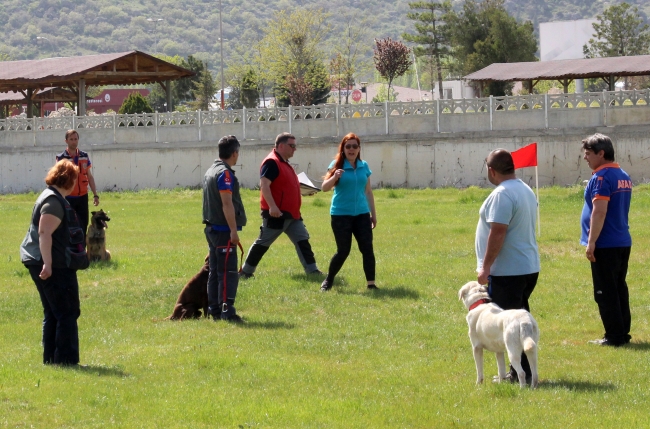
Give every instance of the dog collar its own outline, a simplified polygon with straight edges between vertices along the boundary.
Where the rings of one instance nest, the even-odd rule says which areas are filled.
[[[473,304],[469,307],[469,311],[471,311],[477,307],[483,304],[491,302],[491,300],[487,299],[481,299]]]

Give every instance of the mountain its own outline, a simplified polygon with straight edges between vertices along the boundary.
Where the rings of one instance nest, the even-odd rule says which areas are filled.
[[[152,53],[186,56],[192,54],[208,63],[211,69],[218,70],[220,57],[219,28],[219,0],[1,0],[0,5],[0,51],[15,60],[137,50]],[[368,28],[366,57],[371,57],[373,39],[389,36],[399,39],[404,31],[413,31],[412,22],[407,19],[408,0],[330,0],[326,2],[307,0],[221,0],[223,10],[224,64],[227,68],[228,59],[234,59],[260,38],[276,11],[304,7],[321,8],[330,15],[330,29],[322,48],[326,53],[331,52],[348,19]],[[598,0],[506,0],[506,8],[520,20],[530,19],[535,23],[557,20],[567,20],[596,17],[610,2]],[[631,0],[645,13],[650,13],[650,2]],[[454,7],[459,8],[462,2],[454,0]]]

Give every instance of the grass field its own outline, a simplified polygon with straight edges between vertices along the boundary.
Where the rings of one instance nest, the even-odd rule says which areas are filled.
[[[0,196],[0,351],[0,427],[55,428],[304,428],[429,428],[512,427],[549,428],[650,427],[647,415],[650,402],[650,277],[646,261],[650,253],[649,218],[650,186],[635,187],[631,213],[633,247],[628,278],[633,318],[631,345],[615,349],[586,344],[604,334],[593,296],[589,265],[578,242],[582,192],[580,188],[550,188],[541,190],[542,234],[539,241],[542,264],[540,279],[531,299],[531,309],[540,326],[540,387],[534,391],[509,384],[476,386],[474,364],[465,321],[466,310],[457,299],[458,288],[475,277],[474,235],[479,208],[490,189],[376,190],[378,224],[375,235],[378,292],[366,291],[359,254],[355,247],[330,293],[318,292],[321,279],[304,275],[289,239],[281,237],[263,259],[253,280],[241,281],[236,307],[247,323],[240,325],[205,320],[166,322],[182,286],[201,267],[207,248],[201,225],[201,192],[190,190],[103,193],[101,202],[112,218],[107,239],[114,260],[79,273],[82,312],[79,322],[82,369],[68,369],[42,365],[41,333],[42,307],[27,271],[19,262],[18,247],[26,231],[36,194]],[[329,193],[303,199],[303,215],[320,268],[325,272],[335,247],[329,223]],[[250,220],[241,237],[246,250],[259,231],[258,192],[246,191],[243,196]],[[495,356],[486,353],[486,379],[496,374]]]

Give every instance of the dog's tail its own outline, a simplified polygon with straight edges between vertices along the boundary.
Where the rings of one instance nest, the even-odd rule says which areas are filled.
[[[537,348],[536,340],[538,337],[536,326],[530,321],[525,321],[520,324],[520,336],[521,342],[523,346],[524,352],[527,353]]]

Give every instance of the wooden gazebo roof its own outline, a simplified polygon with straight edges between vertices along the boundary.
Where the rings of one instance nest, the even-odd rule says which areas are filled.
[[[147,84],[158,83],[165,89],[168,109],[170,109],[172,104],[170,81],[192,76],[194,72],[139,51],[130,51],[121,53],[68,57],[47,58],[39,60],[5,61],[0,68],[0,92],[20,92],[28,103],[28,116],[31,115],[31,104],[34,100],[34,92],[50,87],[58,87],[68,89],[76,95],[79,108],[78,115],[85,115],[86,87],[91,86]]]

